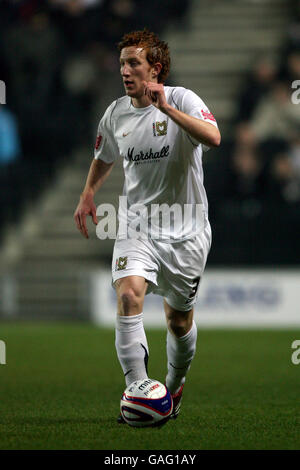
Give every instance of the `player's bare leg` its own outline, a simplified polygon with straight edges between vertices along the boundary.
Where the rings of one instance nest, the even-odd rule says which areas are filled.
[[[197,328],[193,318],[193,309],[186,311],[180,311],[173,308],[164,300],[164,307],[168,329],[167,336],[167,346],[168,372],[166,378],[166,385],[172,394],[174,407],[172,417],[176,418],[180,410],[182,393],[186,375],[189,369],[196,350],[197,332]]]

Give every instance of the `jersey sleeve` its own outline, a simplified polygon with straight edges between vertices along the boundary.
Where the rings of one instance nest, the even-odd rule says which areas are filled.
[[[174,102],[180,110],[189,115],[214,125],[217,129],[218,127],[216,120],[214,116],[210,111],[204,102],[197,94],[190,90],[180,87],[179,87],[174,90]],[[190,136],[189,137],[191,141],[194,145],[199,145],[199,142]],[[202,144],[204,152],[210,148]]]
[[[99,123],[97,133],[94,151],[94,158],[103,160],[106,163],[112,163],[118,158],[119,154],[119,150],[116,141],[114,137],[112,115],[117,102],[113,102],[107,109]]]

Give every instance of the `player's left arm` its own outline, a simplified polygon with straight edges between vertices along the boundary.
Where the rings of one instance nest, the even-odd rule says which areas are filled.
[[[220,145],[221,137],[219,130],[212,124],[204,121],[193,116],[191,116],[182,111],[177,109],[169,104],[166,99],[163,84],[160,84],[152,82],[144,82],[145,86],[145,93],[150,99],[152,104],[162,112],[167,115],[188,134],[200,143],[201,143],[210,147],[216,147]]]

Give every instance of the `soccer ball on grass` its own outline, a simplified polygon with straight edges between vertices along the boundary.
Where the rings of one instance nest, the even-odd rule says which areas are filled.
[[[147,427],[160,426],[166,423],[169,419],[171,415],[173,407],[172,397],[166,386],[156,380],[150,379],[145,379],[131,383],[125,390],[121,398],[120,407],[121,414],[126,423],[134,427]]]

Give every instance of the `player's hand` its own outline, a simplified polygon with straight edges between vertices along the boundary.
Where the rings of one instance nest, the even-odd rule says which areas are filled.
[[[144,81],[143,83],[144,87],[144,91],[145,95],[149,97],[151,104],[163,112],[167,109],[168,105],[165,94],[163,84],[159,83],[152,82],[148,82]]]
[[[82,234],[85,238],[89,238],[88,231],[86,223],[86,216],[90,215],[95,225],[99,224],[98,223],[96,212],[96,207],[93,198],[92,194],[82,194],[78,205],[74,214],[74,217],[77,227]]]

